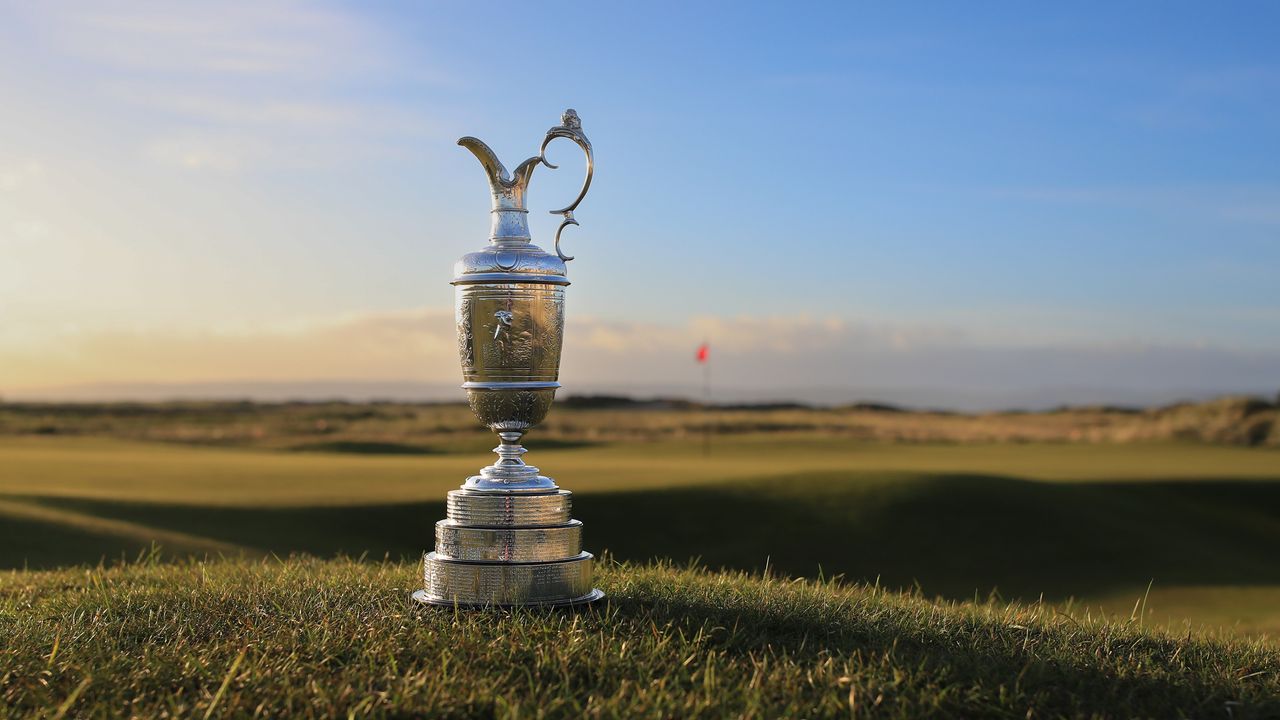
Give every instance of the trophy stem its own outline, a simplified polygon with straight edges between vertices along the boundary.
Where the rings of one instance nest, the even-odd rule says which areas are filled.
[[[492,450],[499,456],[499,460],[495,465],[499,467],[528,467],[521,457],[528,451],[519,442],[523,435],[524,431],[504,431],[497,433],[502,443]]]
[[[500,444],[492,450],[498,455],[498,460],[493,464],[481,469],[479,474],[469,477],[462,487],[468,490],[487,492],[552,492],[558,490],[558,486],[551,478],[540,475],[537,467],[527,464],[522,457],[528,451],[519,442],[525,432],[524,430],[503,430],[498,432]]]

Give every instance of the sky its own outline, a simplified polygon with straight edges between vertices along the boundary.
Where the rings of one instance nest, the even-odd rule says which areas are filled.
[[[596,150],[596,179],[565,237],[572,283],[562,381],[569,392],[697,393],[701,380],[693,349],[710,341],[716,392],[724,399],[881,400],[964,408],[1091,402],[1159,402],[1231,392],[1275,393],[1280,384],[1280,8],[1273,4],[601,3],[31,3],[0,1],[0,395],[7,398],[264,392],[264,386],[359,395],[361,386],[453,396],[460,378],[452,326],[452,262],[487,241],[488,193],[480,166],[455,140],[478,135],[511,167],[530,155],[567,106],[577,109]],[[581,158],[562,141],[530,184],[533,240],[549,248],[557,218],[545,212],[570,200],[580,182]]]

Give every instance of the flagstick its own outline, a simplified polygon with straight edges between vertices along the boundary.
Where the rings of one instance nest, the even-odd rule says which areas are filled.
[[[710,366],[709,357],[701,363],[703,370],[704,425],[703,442],[703,453],[704,457],[709,456],[710,452],[711,416]],[[704,341],[703,347],[708,346]]]

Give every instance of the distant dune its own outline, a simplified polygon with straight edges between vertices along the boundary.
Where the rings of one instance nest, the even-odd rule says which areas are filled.
[[[1184,402],[1203,402],[1227,395],[1274,397],[1279,387],[1236,387],[1227,383],[1215,390],[1172,387],[1161,389],[1097,386],[977,387],[961,389],[928,385],[906,387],[812,386],[765,387],[713,386],[713,401],[723,404],[798,403],[819,406],[881,404],[914,409],[934,409],[969,412],[1012,410],[1047,410],[1064,406],[1099,406],[1152,407]],[[56,402],[159,402],[181,400],[247,400],[264,402],[325,401],[369,402],[374,401],[417,402],[463,401],[458,384],[410,381],[312,380],[287,382],[260,381],[165,383],[96,383],[32,389],[8,389],[0,385],[0,400]],[[690,384],[608,384],[576,383],[568,379],[560,395],[614,395],[639,398],[702,398],[701,386]]]
[[[616,395],[581,395],[562,398],[555,411],[535,432],[542,447],[703,437],[705,432],[720,436],[758,434],[815,435],[859,441],[925,443],[1048,442],[1083,443],[1115,443],[1164,441],[1280,447],[1280,405],[1260,397],[1230,396],[1199,403],[1181,403],[1145,408],[1111,405],[1070,406],[1038,411],[1013,410],[971,413],[942,410],[916,410],[883,403],[864,402],[825,406],[773,402],[700,404],[681,398],[633,398]],[[20,402],[0,403],[0,435],[88,435],[201,445],[248,446],[288,450],[410,454],[450,453],[461,448],[483,450],[493,441],[456,395],[450,402],[379,402],[313,401],[265,402],[213,400],[148,403],[77,402],[73,403]]]

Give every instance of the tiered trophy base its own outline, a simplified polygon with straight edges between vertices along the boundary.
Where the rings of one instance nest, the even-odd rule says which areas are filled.
[[[448,518],[436,524],[436,550],[424,556],[424,588],[413,593],[413,599],[424,604],[472,607],[561,606],[589,603],[604,597],[602,592],[592,587],[594,555],[582,550],[582,522],[570,519],[571,492],[557,489],[532,493],[526,492],[460,489],[448,493]]]

